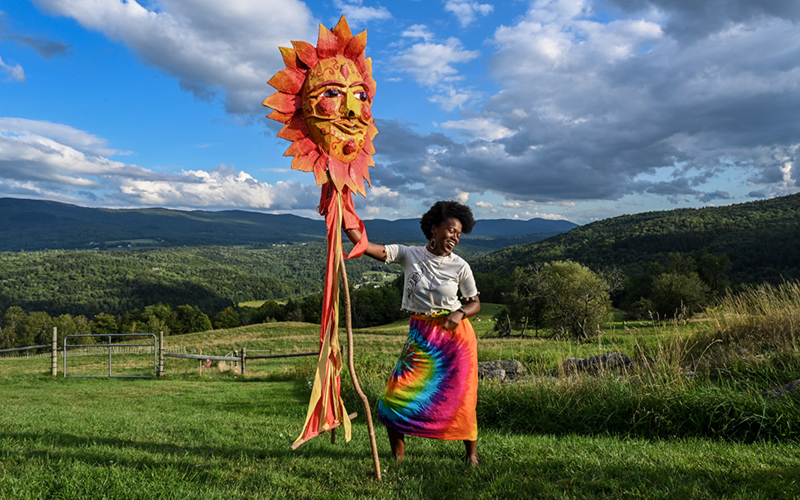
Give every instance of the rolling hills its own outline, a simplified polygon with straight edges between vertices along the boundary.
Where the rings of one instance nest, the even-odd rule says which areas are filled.
[[[575,260],[592,268],[617,267],[629,274],[643,272],[652,262],[662,262],[670,252],[687,253],[706,248],[712,254],[726,254],[731,260],[730,276],[732,283],[780,282],[785,279],[800,279],[800,251],[796,248],[800,237],[800,194],[770,199],[727,206],[652,212],[614,217],[578,227],[568,232],[537,242],[505,248],[476,260],[472,266],[476,272],[509,274],[517,267],[556,260]]]

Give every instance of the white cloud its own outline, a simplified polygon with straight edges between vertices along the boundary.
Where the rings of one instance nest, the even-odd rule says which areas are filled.
[[[22,195],[51,198],[55,200],[93,204],[99,199],[107,205],[123,206],[152,205],[176,207],[223,208],[287,209],[313,207],[318,197],[318,187],[291,182],[279,182],[274,185],[258,181],[249,174],[230,167],[221,166],[210,171],[196,170],[185,170],[178,174],[165,174],[141,167],[109,159],[103,154],[112,154],[116,151],[108,148],[105,140],[88,133],[64,125],[9,118],[0,118],[0,195]]]
[[[122,155],[127,155],[131,152],[113,149],[108,147],[107,140],[69,126],[50,122],[8,117],[0,117],[0,133],[20,135],[27,134],[46,137],[64,145],[90,154],[107,156]]]
[[[511,130],[495,121],[485,118],[469,118],[456,121],[448,121],[441,124],[443,129],[460,130],[465,132],[476,139],[493,140],[501,139],[512,136],[515,133]]]
[[[481,201],[477,201],[476,203],[475,201],[475,206],[485,209],[493,209],[494,207],[493,203]]]
[[[363,25],[371,21],[389,19],[393,16],[385,7],[365,7],[362,0],[334,0],[334,6],[346,16],[351,27],[358,25]]]
[[[454,69],[453,64],[467,62],[479,56],[479,52],[466,50],[460,40],[453,38],[449,38],[443,43],[426,42],[414,44],[391,59],[391,64],[401,70],[410,74],[419,85],[430,87],[435,87],[444,81],[451,81],[458,76],[458,70]]]
[[[431,42],[434,38],[433,33],[429,30],[427,26],[423,24],[416,24],[409,27],[401,33],[401,36],[405,38],[410,38],[414,39],[419,38],[423,39],[426,42]]]
[[[466,27],[474,21],[478,15],[485,16],[493,11],[493,6],[490,4],[481,4],[477,2],[469,0],[446,0],[444,9],[455,15],[462,27]]]
[[[6,74],[6,82],[16,81],[17,82],[25,83],[26,79],[23,68],[18,64],[12,66],[6,63],[0,57],[0,71]]]
[[[35,4],[54,14],[72,18],[86,28],[97,31],[128,46],[145,62],[177,78],[182,88],[193,93],[197,98],[208,100],[223,91],[226,110],[231,113],[249,113],[260,110],[262,101],[271,92],[265,82],[283,66],[278,46],[289,46],[290,40],[316,41],[317,25],[308,7],[300,0],[272,0],[268,1],[230,0],[222,2],[215,0],[159,0],[156,7],[149,8],[133,0],[33,0]]]

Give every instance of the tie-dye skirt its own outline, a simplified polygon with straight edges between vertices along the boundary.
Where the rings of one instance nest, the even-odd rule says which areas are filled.
[[[475,333],[468,319],[463,320],[454,331],[446,331],[441,326],[444,321],[443,316],[435,319],[422,315],[413,315],[410,321],[409,337],[389,380],[384,395],[379,401],[379,416],[382,423],[389,428],[403,434],[446,440],[468,440],[473,441],[477,439],[477,421],[476,412],[478,379],[477,370],[477,343]]]

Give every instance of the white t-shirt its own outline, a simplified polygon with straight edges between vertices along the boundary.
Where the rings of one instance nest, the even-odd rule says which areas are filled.
[[[428,251],[424,246],[385,245],[387,258],[387,262],[396,262],[402,266],[405,277],[405,284],[402,303],[403,309],[426,314],[444,310],[453,311],[463,306],[458,297],[459,288],[463,297],[471,298],[477,296],[478,292],[472,272],[467,262],[457,255],[438,256]]]

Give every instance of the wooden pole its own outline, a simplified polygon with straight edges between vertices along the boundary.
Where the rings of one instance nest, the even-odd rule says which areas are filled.
[[[344,261],[342,261],[340,267],[342,278],[342,285],[344,290],[345,308],[345,315],[348,345],[348,368],[355,389],[361,401],[365,412],[372,453],[372,457],[376,475],[378,481],[381,481],[381,472],[376,440],[372,419],[370,405],[368,399],[361,388],[357,378],[354,366],[354,357],[351,304],[349,290]]]
[[[163,330],[160,330],[158,338],[158,365],[157,374],[158,378],[163,377],[164,371],[164,334]]]
[[[243,377],[246,373],[246,348],[242,346],[241,353],[241,373]]]
[[[57,327],[53,327],[52,341],[51,362],[51,375],[55,377],[57,374]]]

